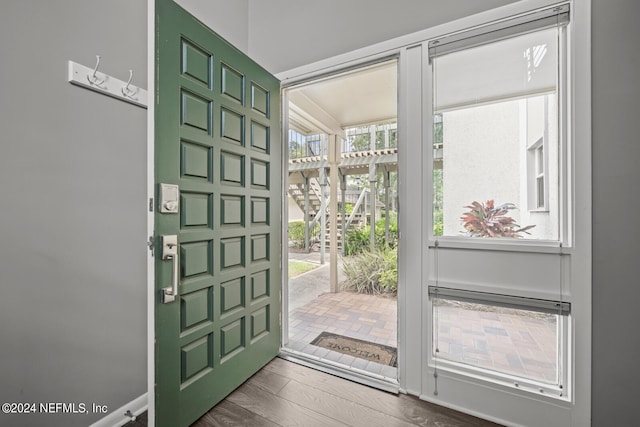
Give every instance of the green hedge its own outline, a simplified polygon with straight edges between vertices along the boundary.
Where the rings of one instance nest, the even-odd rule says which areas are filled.
[[[345,239],[345,255],[350,256],[359,254],[370,249],[370,226],[367,225],[362,227],[349,229],[346,234]],[[397,219],[395,213],[390,213],[389,224],[389,243],[385,238],[385,218],[377,220],[375,225],[376,247],[379,250],[392,249],[397,247],[398,239],[398,228]]]
[[[305,235],[305,221],[297,221],[288,223],[288,239],[293,243],[295,247],[300,248],[304,248],[305,243],[304,239]],[[320,226],[317,222],[313,228],[310,232],[310,239],[313,239],[320,231]]]

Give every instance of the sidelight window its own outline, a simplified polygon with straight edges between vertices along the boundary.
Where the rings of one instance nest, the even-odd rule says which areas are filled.
[[[552,16],[503,28],[491,29],[481,34],[458,34],[430,42],[429,49],[433,73],[434,156],[433,161],[435,196],[442,198],[433,205],[433,227],[435,236],[499,237],[559,241],[561,237],[564,188],[563,175],[564,165],[563,110],[564,36],[563,27],[568,19],[568,9],[558,14],[552,11],[543,12]]]
[[[433,185],[431,262],[429,296],[431,315],[430,365],[436,370],[443,369],[464,376],[567,399],[571,315],[565,285],[563,243],[569,243],[569,151],[567,147],[566,54],[566,27],[569,21],[569,4],[538,11],[447,36],[428,42],[432,76],[432,181]]]

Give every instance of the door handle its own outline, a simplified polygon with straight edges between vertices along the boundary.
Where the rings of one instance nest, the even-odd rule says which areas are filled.
[[[178,276],[179,272],[178,257],[178,244],[177,235],[162,235],[162,260],[171,260],[172,266],[171,285],[162,289],[162,303],[166,304],[174,301],[178,294]]]

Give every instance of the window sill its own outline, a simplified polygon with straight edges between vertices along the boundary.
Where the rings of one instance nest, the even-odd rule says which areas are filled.
[[[436,359],[430,356],[428,366],[432,369],[437,368],[440,376],[448,376],[453,379],[459,379],[465,381],[475,381],[486,384],[488,383],[503,387],[512,392],[518,391],[527,394],[533,394],[541,397],[543,396],[554,401],[561,401],[570,402],[571,398],[568,394],[566,390],[556,385],[551,385],[507,374],[503,374],[486,369],[473,367],[461,363],[450,361],[440,358]]]
[[[487,238],[459,237],[430,237],[428,244],[428,249],[454,249],[513,252],[539,253],[552,254],[570,254],[573,248],[564,246],[559,241],[498,238],[491,239]]]

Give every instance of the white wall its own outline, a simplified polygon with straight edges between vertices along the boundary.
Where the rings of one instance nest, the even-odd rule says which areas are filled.
[[[304,221],[304,213],[293,199],[291,196],[287,196],[288,204],[288,222]]]
[[[146,115],[146,110],[67,83],[67,60],[73,60],[93,67],[96,53],[102,55],[101,70],[120,79],[128,79],[128,69],[135,69],[133,83],[146,88],[146,4],[142,1],[67,0],[61,3],[32,0],[3,0],[0,15],[0,56],[2,60],[0,86],[0,121],[2,153],[0,159],[0,352],[0,402],[58,402],[108,405],[109,413],[147,392],[146,371]],[[23,426],[88,426],[105,414],[0,415],[0,425]]]
[[[174,0],[178,4],[236,47],[244,53],[248,53],[248,39],[249,35],[248,18],[248,4],[249,0]]]
[[[636,330],[640,322],[640,284],[638,262],[638,248],[640,240],[640,228],[634,224],[634,214],[640,211],[640,125],[639,114],[640,86],[637,81],[640,67],[640,51],[637,45],[640,35],[637,19],[640,14],[640,2],[633,0],[592,0],[593,16],[592,24],[593,170],[593,383],[592,416],[593,426],[629,426],[637,424],[637,388],[640,383],[640,366],[637,359],[640,349],[640,333]]]
[[[271,72],[276,73],[370,45],[513,2],[515,0],[457,0],[451,3],[433,0],[348,0],[269,0],[249,0],[249,54],[260,64]]]

